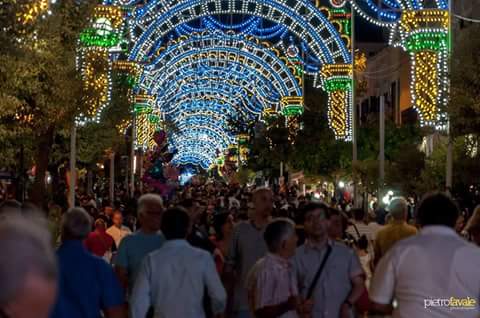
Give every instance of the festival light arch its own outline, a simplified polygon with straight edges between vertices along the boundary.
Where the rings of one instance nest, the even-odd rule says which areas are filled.
[[[133,11],[129,26],[132,38],[135,44],[130,55],[130,59],[139,60],[151,53],[158,38],[165,35],[175,27],[205,16],[216,16],[228,14],[235,14],[259,17],[286,27],[300,38],[304,39],[313,52],[324,64],[343,63],[351,63],[351,55],[347,48],[341,35],[324,14],[309,0],[244,0],[240,1],[230,0],[183,0],[179,1],[155,0],[148,3],[144,6],[138,7]]]
[[[357,0],[352,3],[355,10],[364,18],[373,23],[390,30],[389,45],[403,48],[410,55],[411,67],[411,89],[412,103],[419,116],[421,125],[433,128],[437,130],[446,130],[448,126],[448,120],[445,108],[447,104],[449,87],[448,74],[448,58],[450,47],[450,17],[448,9],[448,0],[381,0],[379,6],[371,0]]]
[[[348,141],[352,139],[352,108],[353,72],[351,55],[348,2],[360,15],[373,23],[390,30],[390,44],[402,47],[410,53],[412,61],[412,95],[414,106],[419,112],[421,124],[441,129],[446,118],[440,107],[446,103],[447,82],[448,17],[446,0],[382,0],[382,6],[377,6],[373,0],[330,0],[330,9],[324,8],[322,0],[162,0],[141,1],[137,0],[107,0],[96,11],[94,21],[109,22],[102,32],[86,32],[81,39],[87,52],[98,50],[102,59],[118,60],[122,56],[127,56],[127,61],[123,62],[125,72],[135,79],[132,88],[136,94],[148,96],[151,102],[138,108],[143,122],[149,122],[142,136],[148,136],[159,121],[178,117],[175,122],[182,127],[181,132],[194,131],[184,137],[177,133],[178,147],[183,150],[176,157],[176,162],[184,162],[189,158],[196,162],[212,162],[211,158],[200,154],[206,147],[196,148],[189,138],[193,139],[204,131],[215,131],[209,140],[210,144],[223,143],[236,138],[222,131],[225,127],[215,125],[216,119],[221,118],[222,123],[228,116],[218,112],[226,104],[229,116],[249,117],[277,105],[276,110],[281,110],[291,103],[301,104],[303,98],[299,80],[304,74],[315,75],[320,87],[329,94],[328,114],[330,126],[334,131],[336,138]],[[284,47],[287,34],[295,36],[302,51],[310,53],[307,59],[297,58],[304,68],[299,69],[289,64],[290,47]],[[103,107],[110,79],[106,74],[91,79],[91,86],[101,91],[102,99],[92,106],[90,116],[98,119],[98,112]],[[189,109],[196,101],[214,111],[205,116],[197,116]],[[227,23],[216,18],[225,15],[245,16],[245,20]],[[272,52],[281,62],[279,68],[272,67]],[[200,122],[185,124],[186,118],[208,118]],[[117,36],[126,31],[130,47]],[[126,21],[126,28],[120,28],[119,20]],[[92,74],[84,65],[84,77]],[[269,21],[269,25],[259,27],[260,21]],[[272,46],[266,39],[273,43],[276,37],[282,39]],[[245,47],[245,40],[255,43]],[[245,56],[241,61],[231,56]],[[105,66],[104,74],[111,70]],[[297,108],[291,108],[294,115]],[[153,116],[153,109],[159,112]],[[188,153],[186,145],[192,148]]]

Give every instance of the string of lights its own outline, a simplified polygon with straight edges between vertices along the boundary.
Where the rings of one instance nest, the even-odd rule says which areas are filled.
[[[350,8],[354,10],[362,17],[390,31],[389,43],[408,51],[411,62],[411,89],[412,101],[419,114],[421,124],[439,129],[444,128],[448,65],[447,60],[449,21],[446,0],[361,0],[351,1],[331,0],[328,9],[319,1],[303,0],[294,1],[288,0],[154,0],[146,2],[138,0],[104,0],[105,7],[98,12],[111,12],[110,16],[95,20],[93,30],[87,30],[80,39],[85,49],[107,52],[109,59],[119,55],[111,54],[112,46],[118,46],[124,35],[118,31],[120,25],[126,26],[130,43],[127,60],[142,65],[139,72],[131,75],[133,90],[148,97],[141,103],[137,98],[135,106],[138,121],[145,124],[142,147],[148,146],[153,127],[158,127],[160,121],[171,121],[179,128],[168,137],[177,152],[173,162],[178,164],[195,163],[207,168],[240,139],[230,133],[229,120],[252,121],[268,113],[283,113],[287,118],[287,125],[292,131],[299,127],[298,117],[303,111],[303,80],[305,75],[315,75],[315,84],[324,89],[329,96],[328,107],[329,124],[337,139],[351,140],[352,106],[351,16]],[[402,63],[362,73],[365,78],[379,78],[397,70]],[[117,19],[119,12],[124,12],[123,19]]]
[[[448,119],[445,112],[447,102],[448,84],[448,63],[447,59],[448,47],[448,40],[450,29],[450,18],[448,10],[448,2],[444,0],[436,0],[435,4],[422,0],[381,0],[377,8],[370,0],[358,0],[350,2],[355,11],[370,22],[375,23],[390,30],[389,45],[400,47],[409,53],[411,65],[411,93],[413,106],[418,112],[421,125],[441,130],[445,129]],[[397,15],[397,19],[392,18],[390,23],[385,23],[385,19],[377,20],[383,16],[379,14],[381,6],[390,7]],[[370,2],[369,7],[373,14],[367,14],[358,3]],[[372,78],[372,74],[365,73],[364,78]],[[380,78],[388,76],[375,74],[374,78]]]
[[[134,59],[147,54],[155,43],[155,38],[166,35],[166,31],[193,20],[199,16],[212,16],[230,14],[234,14],[259,17],[285,26],[300,38],[304,38],[307,33],[308,45],[314,54],[325,63],[332,63],[337,60],[350,63],[350,54],[337,30],[315,5],[308,0],[291,1],[285,0],[268,0],[254,1],[250,0],[238,1],[231,0],[227,2],[220,0],[213,0],[207,3],[201,0],[187,0],[174,2],[162,0],[151,1],[151,2],[135,11],[131,31],[133,38],[136,43],[130,54],[130,59]],[[312,13],[306,16],[300,14],[299,9],[300,5]],[[261,8],[269,8],[268,13]],[[140,34],[134,30],[143,30]],[[330,42],[335,45],[328,45]]]

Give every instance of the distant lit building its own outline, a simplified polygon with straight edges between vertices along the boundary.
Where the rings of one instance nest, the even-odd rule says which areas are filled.
[[[365,122],[370,115],[379,112],[379,96],[385,95],[385,118],[393,121],[399,125],[406,122],[416,122],[417,117],[411,103],[410,84],[410,60],[408,54],[401,49],[387,46],[368,58],[367,69],[362,77],[367,83],[367,88],[366,92],[359,92],[357,99],[358,118],[361,124]]]

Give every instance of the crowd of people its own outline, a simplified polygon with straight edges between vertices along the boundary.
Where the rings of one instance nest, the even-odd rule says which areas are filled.
[[[11,201],[2,202],[0,210],[0,318],[130,318],[275,317],[335,318],[368,317],[420,318],[435,317],[480,317],[480,207],[466,220],[451,196],[439,192],[426,194],[412,214],[408,200],[396,196],[384,210],[368,211],[358,208],[345,209],[344,205],[298,194],[294,191],[279,193],[267,188],[241,187],[212,182],[181,187],[174,195],[163,197],[153,193],[137,194],[133,199],[121,198],[112,204],[105,200],[101,203],[92,196],[83,196],[78,200],[79,206],[65,211],[51,207],[61,215],[61,224],[48,220],[35,206]]]

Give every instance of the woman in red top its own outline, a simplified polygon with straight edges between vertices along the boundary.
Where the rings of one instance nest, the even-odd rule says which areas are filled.
[[[213,225],[215,232],[215,236],[212,240],[216,247],[214,253],[214,257],[218,273],[222,275],[225,261],[226,254],[227,255],[233,231],[234,220],[232,214],[227,212],[214,215],[213,220]]]
[[[112,249],[114,249],[114,240],[106,231],[107,225],[106,227],[107,221],[105,216],[101,216],[96,219],[95,224],[95,230],[89,234],[85,241],[85,245],[87,249],[93,254],[100,257],[104,258],[110,264],[112,253]]]

